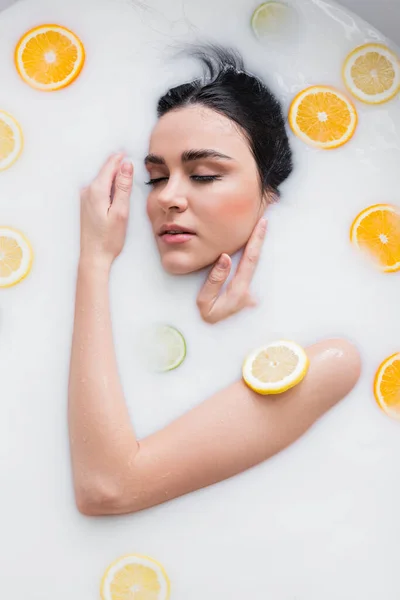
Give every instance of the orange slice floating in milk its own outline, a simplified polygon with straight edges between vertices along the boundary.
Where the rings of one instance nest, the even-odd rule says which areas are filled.
[[[343,145],[349,141],[355,132],[358,120],[356,109],[350,100],[340,92],[332,88],[324,86],[313,86],[302,91],[294,98],[289,111],[289,123],[294,133],[307,144],[324,149],[333,149]]]
[[[18,72],[24,81],[33,88],[44,91],[54,91],[65,87],[72,83],[79,75],[83,67],[85,59],[85,53],[83,45],[79,38],[71,31],[64,27],[50,24],[46,24],[30,30],[21,38],[15,50],[15,62]]]
[[[400,208],[395,206],[384,204],[378,204],[369,207],[362,211],[355,219],[351,227],[350,236],[351,242],[360,250],[370,257],[377,266],[384,272],[394,272],[400,270]]]

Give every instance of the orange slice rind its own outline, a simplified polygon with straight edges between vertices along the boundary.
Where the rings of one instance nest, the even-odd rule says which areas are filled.
[[[341,146],[348,142],[354,134],[358,120],[357,112],[352,102],[342,93],[328,86],[314,86],[301,91],[293,100],[289,110],[289,123],[294,133],[307,144],[323,149],[333,149]]]
[[[366,255],[384,272],[395,272],[400,270],[400,209],[395,206],[387,204],[377,204],[367,208],[358,214],[352,224],[350,232],[351,243]]]
[[[51,24],[44,24],[25,33],[19,41],[15,50],[15,64],[18,72],[22,79],[33,88],[44,91],[55,91],[66,87],[76,79],[82,70],[85,59],[85,53],[83,45],[79,38],[70,30],[62,26]]]
[[[400,421],[400,352],[390,356],[382,362],[376,373],[374,383],[374,393],[376,401],[381,409],[389,416]]]

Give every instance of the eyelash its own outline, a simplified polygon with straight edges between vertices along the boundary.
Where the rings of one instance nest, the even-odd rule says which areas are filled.
[[[222,178],[220,175],[204,175],[206,176],[192,175],[191,179],[199,183],[206,183],[214,181],[219,180]],[[161,177],[161,178],[150,179],[146,184],[147,185],[155,185],[158,183],[162,183],[160,182],[165,181],[169,178],[165,177]]]

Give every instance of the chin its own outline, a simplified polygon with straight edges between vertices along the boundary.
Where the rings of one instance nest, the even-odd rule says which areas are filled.
[[[161,257],[162,266],[164,270],[168,273],[172,275],[186,275],[197,271],[207,266],[207,264],[200,263],[189,256],[183,254],[179,255],[168,254]]]

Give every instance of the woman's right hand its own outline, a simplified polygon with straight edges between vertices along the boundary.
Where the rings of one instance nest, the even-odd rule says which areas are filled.
[[[100,264],[106,268],[110,268],[112,263],[122,250],[125,240],[129,213],[130,197],[133,180],[133,165],[129,162],[123,162],[123,154],[117,154],[109,157],[92,183],[81,191],[81,259]]]

